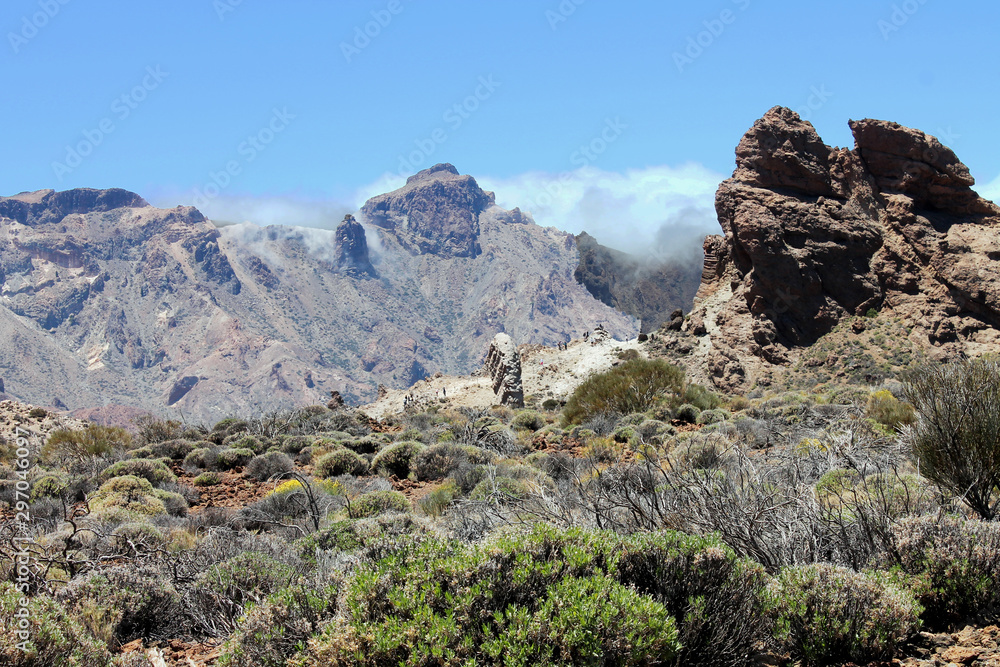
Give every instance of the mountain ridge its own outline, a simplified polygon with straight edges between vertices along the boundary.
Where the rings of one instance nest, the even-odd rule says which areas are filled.
[[[521,341],[555,345],[602,324],[618,337],[630,338],[638,331],[635,321],[598,302],[572,278],[578,258],[572,235],[535,225],[526,214],[496,208],[492,195],[449,165],[417,173],[404,188],[369,199],[359,221],[344,220],[336,230],[235,225],[217,228],[195,208],[155,209],[137,195],[123,190],[39,191],[0,199],[0,366],[7,394],[30,403],[75,409],[125,404],[163,414],[208,421],[232,414],[325,402],[333,389],[355,402],[373,398],[378,383],[401,389],[434,372],[468,373],[478,366],[494,333],[505,330]]]

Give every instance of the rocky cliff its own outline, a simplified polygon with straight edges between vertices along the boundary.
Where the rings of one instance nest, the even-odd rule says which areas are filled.
[[[677,309],[690,310],[693,298],[699,286],[700,266],[682,260],[666,261],[643,260],[600,244],[590,235],[584,232],[575,237],[581,259],[574,273],[575,279],[586,287],[590,293],[604,303],[639,320],[644,333],[654,331],[663,323],[669,321],[671,313]]]
[[[218,229],[194,208],[155,209],[135,194],[119,190],[40,191],[0,199],[0,373],[7,394],[33,404],[74,409],[114,405],[133,406],[195,421],[211,421],[230,414],[325,402],[332,389],[355,401],[374,397],[377,384],[400,389],[433,372],[468,373],[479,366],[493,335],[505,330],[519,341],[554,344],[602,324],[624,339],[637,333],[636,322],[593,299],[571,276],[579,258],[571,235],[536,226],[527,215],[500,210],[472,178],[445,164],[415,175],[404,188],[368,201],[362,221],[346,220],[334,231],[287,227],[228,226]]]
[[[971,190],[974,180],[952,151],[928,134],[890,122],[868,119],[850,122],[855,148],[832,148],[823,143],[812,125],[787,108],[775,107],[754,124],[736,148],[736,170],[717,190],[716,207],[724,235],[707,237],[702,280],[686,330],[698,337],[692,356],[709,380],[727,390],[743,389],[768,377],[773,367],[789,366],[799,360],[802,352],[850,317],[881,313],[904,322],[909,342],[925,350],[931,358],[950,358],[995,349],[1000,325],[1000,209]]]

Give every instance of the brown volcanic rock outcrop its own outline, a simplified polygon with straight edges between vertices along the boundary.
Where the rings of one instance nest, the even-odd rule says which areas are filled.
[[[737,169],[717,190],[716,207],[724,235],[707,237],[702,281],[687,330],[705,337],[694,353],[703,358],[706,378],[725,389],[746,388],[763,371],[762,363],[785,364],[848,316],[889,309],[915,329],[911,337],[925,345],[937,358],[979,353],[996,341],[1000,318],[1000,209],[972,191],[973,177],[952,151],[927,134],[886,121],[866,120],[850,122],[857,146],[852,150],[828,147],[809,124],[788,108],[775,107],[753,125],[737,146]]]

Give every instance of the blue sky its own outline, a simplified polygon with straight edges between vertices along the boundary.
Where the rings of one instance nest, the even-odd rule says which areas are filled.
[[[343,1],[189,0],[123,2],[100,0],[6,0],[0,18],[3,77],[7,100],[0,109],[5,135],[0,194],[45,188],[124,187],[161,206],[197,203],[211,218],[327,227],[370,195],[401,183],[404,175],[439,162],[450,162],[496,192],[500,204],[531,209],[538,222],[577,232],[587,228],[606,243],[629,249],[645,246],[663,224],[691,224],[713,231],[712,197],[716,184],[732,172],[735,145],[754,120],[777,103],[801,110],[830,145],[852,145],[847,119],[869,117],[893,120],[940,137],[970,168],[982,193],[1000,197],[1000,135],[996,129],[1000,6],[988,2],[715,0],[708,2],[561,0],[487,2],[412,0]]]

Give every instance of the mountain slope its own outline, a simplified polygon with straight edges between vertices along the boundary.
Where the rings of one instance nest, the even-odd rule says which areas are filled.
[[[615,337],[627,338],[636,334],[636,322],[593,299],[572,277],[579,258],[571,235],[537,226],[518,211],[508,212],[494,206],[492,195],[447,164],[416,174],[403,189],[371,199],[362,212],[376,224],[344,220],[337,231],[242,224],[217,229],[194,208],[154,209],[135,194],[119,190],[41,191],[0,199],[0,371],[7,394],[32,403],[80,408],[120,403],[207,422],[229,414],[322,402],[334,388],[353,400],[373,398],[379,383],[400,389],[434,372],[468,373],[478,366],[493,334],[505,330],[520,341],[554,344],[603,324]]]
[[[604,303],[641,321],[642,333],[654,331],[663,323],[669,320],[671,314],[676,308],[688,312],[700,283],[700,268],[698,264],[678,260],[668,261],[640,260],[629,254],[601,245],[591,236],[585,232],[575,236],[581,259],[574,273],[575,279],[586,287],[590,293]]]

